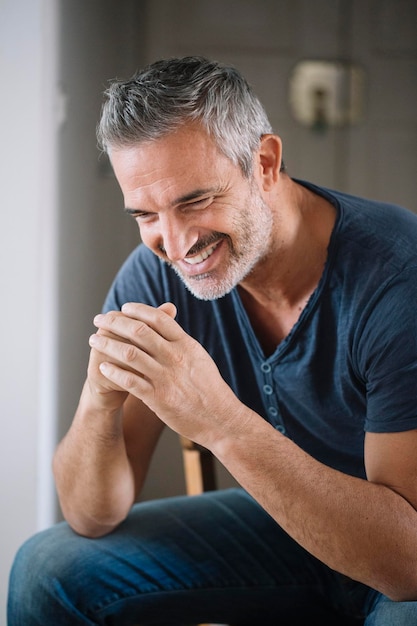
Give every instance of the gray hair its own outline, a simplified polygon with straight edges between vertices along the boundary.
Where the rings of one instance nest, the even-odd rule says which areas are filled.
[[[114,80],[106,91],[101,117],[97,130],[98,141],[103,150],[108,151],[112,148],[128,147],[143,141],[155,140],[178,129],[188,122],[198,122],[213,138],[219,150],[235,164],[239,165],[244,175],[248,178],[252,172],[253,156],[263,134],[273,132],[265,110],[245,78],[234,68],[202,57],[193,56],[160,60],[148,66],[126,81]]]

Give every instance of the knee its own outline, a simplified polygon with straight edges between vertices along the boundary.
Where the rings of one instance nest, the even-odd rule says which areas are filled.
[[[57,543],[55,539],[57,529],[54,527],[35,535],[26,541],[19,549],[15,557],[11,572],[11,583],[15,582],[20,587],[24,582],[26,586],[31,583],[31,578],[34,577],[34,582],[39,579],[39,573],[45,573],[55,566],[57,558],[62,553],[60,549],[57,549]],[[60,544],[59,548],[63,548]]]
[[[58,524],[56,526],[35,535],[29,539],[21,546],[16,555],[10,572],[9,589],[9,606],[21,606],[25,603],[30,602],[37,598],[38,603],[42,597],[47,597],[55,584],[59,582],[63,575],[67,576],[73,570],[77,570],[76,561],[78,551],[73,549],[72,542],[74,541],[72,532],[66,524]]]

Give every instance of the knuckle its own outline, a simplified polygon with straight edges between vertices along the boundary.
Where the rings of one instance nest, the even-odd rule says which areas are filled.
[[[123,348],[123,359],[127,362],[132,362],[135,360],[137,353],[137,349],[131,344],[126,344]]]
[[[148,327],[145,323],[137,322],[134,327],[133,331],[133,335],[136,337],[140,337],[147,333]]]
[[[124,385],[126,388],[127,389],[132,389],[135,387],[136,379],[135,375],[132,373],[127,372],[125,375]]]
[[[109,325],[114,325],[116,322],[118,317],[116,312],[110,311],[112,312],[107,313],[106,318],[108,319],[106,320]]]
[[[173,366],[176,368],[180,368],[185,361],[184,354],[185,353],[180,350],[176,350],[178,351],[173,352],[172,357]]]

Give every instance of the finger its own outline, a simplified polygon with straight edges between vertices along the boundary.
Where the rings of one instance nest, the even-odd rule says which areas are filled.
[[[151,306],[138,303],[125,303],[122,307],[122,313],[132,318],[147,324],[156,332],[169,341],[174,341],[183,336],[184,332],[177,322],[173,319],[176,313],[176,308],[173,303],[167,302],[156,308]]]
[[[103,362],[99,366],[102,375],[114,385],[130,393],[136,397],[142,400],[146,403],[146,398],[152,387],[150,382],[139,374],[122,368],[113,363]]]
[[[99,328],[110,332],[121,337],[123,337],[136,343],[135,338],[146,334],[145,330],[141,325],[145,326],[165,339],[169,341],[174,341],[180,339],[185,333],[173,318],[175,307],[170,303],[164,303],[163,308],[157,308],[146,305],[135,303],[129,303],[122,306],[122,312],[112,311],[106,314],[100,314],[94,318],[94,324]]]
[[[99,329],[95,335],[101,337],[115,338],[120,345],[129,345],[140,348],[144,352],[152,356],[161,360],[172,344],[151,328],[148,324],[126,316],[122,314],[116,314],[110,313],[99,319],[95,318],[95,322]],[[98,340],[94,343],[89,343],[93,347],[102,351],[107,344],[103,341],[99,344]],[[167,315],[163,314],[169,319]]]
[[[176,307],[173,303],[169,302],[165,302],[158,307],[159,310],[163,310],[166,313],[173,319],[175,319],[177,313],[177,309]]]
[[[97,328],[97,330],[96,334],[100,335],[104,335],[114,339],[123,340],[125,339],[103,328]]]
[[[113,339],[108,336],[94,334],[89,338],[89,343],[92,348],[99,352],[104,359],[108,360],[126,370],[148,377],[155,375],[158,366],[153,357],[137,346],[130,343]]]

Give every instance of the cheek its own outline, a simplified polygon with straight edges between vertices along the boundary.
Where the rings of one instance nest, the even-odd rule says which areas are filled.
[[[214,209],[206,216],[204,226],[208,229],[215,231],[228,232],[232,229],[240,213],[241,202],[240,204],[238,198],[234,201],[218,203]]]

